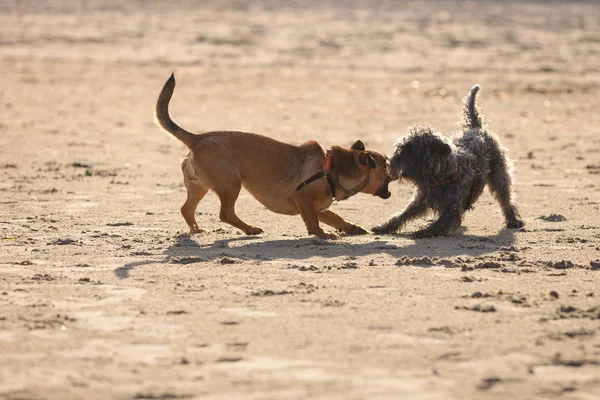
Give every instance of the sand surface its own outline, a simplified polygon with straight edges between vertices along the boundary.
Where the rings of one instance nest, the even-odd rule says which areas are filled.
[[[0,399],[453,399],[532,398],[597,399],[600,392],[600,264],[600,173],[600,4],[592,2],[319,2],[43,1],[1,1],[0,7]],[[504,230],[499,207],[486,191],[454,236],[416,241],[408,233],[428,223],[421,219],[399,235],[344,236],[337,242],[309,237],[300,217],[274,215],[243,191],[236,206],[242,219],[265,230],[264,235],[249,237],[218,220],[218,198],[210,193],[198,207],[198,222],[208,233],[190,236],[178,209],[186,199],[179,165],[187,150],[182,144],[153,125],[152,113],[157,94],[172,70],[178,83],[171,107],[174,120],[191,131],[231,129],[255,132],[295,144],[315,138],[324,146],[349,145],[360,138],[372,149],[390,154],[394,142],[413,123],[427,124],[448,135],[458,129],[462,98],[475,82],[483,86],[478,99],[491,126],[517,163],[515,191],[527,227],[517,231]],[[394,182],[389,201],[360,194],[331,208],[349,220],[369,228],[406,206],[413,188]],[[565,217],[553,223],[552,213]]]

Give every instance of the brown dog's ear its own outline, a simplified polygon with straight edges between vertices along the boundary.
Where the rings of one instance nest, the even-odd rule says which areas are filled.
[[[351,150],[356,150],[363,151],[365,150],[365,146],[363,142],[360,140],[358,140],[352,145]]]
[[[372,155],[367,152],[362,152],[359,156],[359,160],[361,164],[366,165],[367,165],[371,168],[374,169],[376,168],[376,164],[375,160]]]

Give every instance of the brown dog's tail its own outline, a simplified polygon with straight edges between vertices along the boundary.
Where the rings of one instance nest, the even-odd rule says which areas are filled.
[[[154,116],[155,116],[155,121],[158,125],[184,143],[190,150],[196,136],[180,127],[169,117],[168,106],[174,91],[175,85],[175,81],[174,74],[172,74],[163,87],[160,93],[156,104]]]

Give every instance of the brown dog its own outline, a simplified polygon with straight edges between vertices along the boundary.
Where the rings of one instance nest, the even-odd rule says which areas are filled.
[[[334,199],[343,200],[359,192],[375,195],[385,199],[389,198],[389,162],[385,156],[376,152],[366,151],[363,142],[357,141],[350,150],[335,146],[326,155],[318,143],[310,141],[298,146],[284,143],[256,134],[231,131],[210,132],[196,135],[181,128],[171,120],[167,108],[175,87],[175,80],[172,74],[160,92],[155,111],[155,117],[158,124],[185,144],[191,150],[182,163],[184,182],[188,192],[186,201],[180,210],[192,233],[202,231],[196,223],[195,212],[198,204],[209,190],[213,190],[221,200],[220,219],[242,230],[248,235],[260,234],[264,230],[246,224],[236,215],[234,207],[242,185],[260,202],[273,212],[290,215],[301,214],[309,233],[321,238],[332,239],[340,238],[337,233],[325,233],[319,225],[320,221],[348,234],[366,234],[366,230],[345,220],[328,209]]]

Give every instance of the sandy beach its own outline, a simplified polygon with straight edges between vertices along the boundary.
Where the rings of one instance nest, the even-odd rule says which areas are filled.
[[[597,399],[600,393],[600,6],[597,2],[313,1],[17,1],[0,2],[0,399],[212,399]],[[325,148],[363,140],[368,148],[390,155],[395,141],[413,124],[426,124],[448,135],[458,132],[463,98],[476,83],[482,87],[477,99],[490,126],[515,161],[515,194],[526,225],[522,230],[506,230],[498,204],[487,190],[453,236],[414,240],[410,234],[429,222],[423,218],[396,235],[343,236],[332,242],[309,236],[301,218],[274,214],[243,190],[235,208],[242,219],[266,232],[252,238],[219,220],[219,199],[211,192],[200,204],[196,219],[206,233],[190,235],[179,209],[187,197],[179,166],[188,149],[155,126],[152,112],[161,87],[173,71],[178,82],[170,107],[172,119],[190,131],[237,130],[253,132],[295,144],[315,139]],[[368,229],[407,206],[414,190],[409,184],[394,182],[388,200],[362,194],[332,205],[332,211]]]

